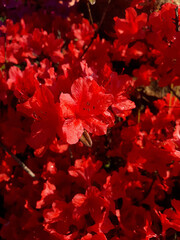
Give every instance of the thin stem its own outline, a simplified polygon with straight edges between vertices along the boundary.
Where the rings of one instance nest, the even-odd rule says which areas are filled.
[[[108,3],[105,9],[101,18],[101,20],[98,26],[98,30],[97,28],[98,32],[99,30],[100,29],[105,17],[106,16],[109,5],[111,2],[111,0],[108,0]]]
[[[172,92],[174,96],[179,100],[180,100],[180,97],[177,95],[172,86],[169,86],[169,88],[171,92],[171,94]]]
[[[176,27],[176,31],[179,32],[180,32],[180,27],[179,20],[178,7],[178,5],[175,9],[175,18],[173,18],[174,22],[172,23],[174,23]]]
[[[90,19],[90,22],[92,26],[93,24],[93,20],[91,10],[89,1],[87,1],[87,6]]]
[[[90,43],[88,45],[84,50],[81,56],[79,57],[82,58],[83,58],[86,53],[92,44],[94,40],[97,36],[104,20],[105,16],[106,16],[109,5],[111,2],[111,0],[108,0],[108,3],[104,11],[99,24],[98,27],[95,32],[93,37],[91,39]]]
[[[8,149],[6,148],[8,147],[4,146],[4,143],[3,145],[1,141],[0,143],[0,147],[12,157],[25,171],[33,178],[37,177],[36,176],[22,161],[16,156]]]
[[[146,191],[144,195],[143,201],[147,198],[151,191],[154,183],[156,179],[155,176],[152,180],[152,181],[148,190],[147,189],[147,193]]]
[[[138,109],[138,125],[140,123],[141,113],[141,109]]]

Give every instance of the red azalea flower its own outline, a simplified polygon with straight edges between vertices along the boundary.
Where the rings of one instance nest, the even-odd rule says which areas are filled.
[[[5,61],[5,38],[4,37],[0,37],[0,63],[4,63]]]
[[[176,27],[173,21],[172,20],[175,16],[175,8],[177,7],[175,4],[171,3],[167,3],[162,5],[161,9],[150,14],[149,20],[149,24],[151,27],[153,32],[157,34],[157,33],[161,35],[161,39],[165,40],[165,42],[167,42],[174,41],[174,37],[176,33]]]
[[[132,86],[132,78],[125,74],[123,75],[119,75],[116,73],[112,72],[110,79],[107,85],[106,84],[106,89],[107,89],[109,93],[113,94],[114,98],[113,104],[112,105],[112,109],[115,114],[119,117],[120,117],[124,118],[130,114],[132,109],[135,108],[135,103],[128,99],[128,90],[130,93]]]
[[[158,172],[161,177],[166,177],[167,172],[168,168],[168,164],[172,164],[175,160],[175,163],[178,159],[170,154],[168,150],[160,148],[160,145],[159,147],[154,145],[151,143],[147,143],[143,150],[141,151],[141,155],[144,160],[145,158],[145,162],[143,164],[143,168],[148,171],[151,172],[159,171]]]
[[[37,81],[35,68],[28,63],[28,65],[23,72],[18,67],[14,66],[10,68],[9,73],[8,85],[11,90],[14,90],[14,93],[16,97],[23,101],[26,100],[28,100],[28,98],[32,97],[36,89],[39,84],[39,82]]]
[[[134,43],[132,47],[128,47],[127,50],[126,55],[125,52],[123,58],[127,65],[132,59],[136,59],[134,60],[138,59],[142,58],[142,57],[146,59],[147,50],[147,46],[142,42],[138,42],[138,41]]]
[[[103,186],[104,190],[103,191],[104,196],[108,199],[111,200],[111,199],[116,200],[120,198],[125,196],[125,190],[127,183],[125,176],[126,169],[123,168],[118,171],[120,172],[113,171],[113,172],[110,177],[109,175],[106,179],[106,183]]]
[[[73,24],[71,28],[72,33],[73,31],[74,37],[75,46],[79,49],[83,48],[83,46],[88,45],[90,41],[94,34],[94,29],[90,24],[88,20],[83,18],[81,23],[77,24]]]
[[[89,67],[90,67],[93,69],[94,73],[97,73],[103,69],[105,64],[110,64],[110,58],[108,52],[109,54],[110,47],[110,43],[104,39],[101,40],[99,36],[93,41],[93,42],[91,46],[87,52],[85,56],[85,58]]]
[[[47,86],[52,86],[56,79],[56,74],[53,67],[52,66],[52,62],[51,62],[46,58],[44,59],[40,62],[40,67],[38,68],[38,72],[37,76],[39,81],[43,83]]]
[[[113,116],[107,111],[108,107],[112,104],[113,98],[112,94],[105,94],[104,88],[99,86],[94,80],[84,79],[79,77],[73,84],[71,88],[71,94],[73,95],[61,93],[60,98],[60,103],[62,110],[64,118],[66,119],[63,125],[63,131],[65,135],[66,140],[69,144],[73,144],[77,143],[81,136],[85,128],[89,132],[93,133],[96,135],[102,135],[106,133],[107,128],[113,121]]]
[[[43,53],[48,56],[50,56],[52,61],[56,63],[57,63],[63,59],[63,56],[64,58],[62,51],[61,53],[61,48],[63,44],[64,43],[62,39],[60,39],[56,38],[54,34],[52,33],[48,34],[47,35],[44,42],[43,47]]]
[[[47,180],[44,184],[44,188],[41,193],[41,200],[37,201],[36,206],[37,210],[38,209],[42,208],[45,203],[47,204],[47,203],[51,202],[52,199],[50,199],[50,202],[48,198],[49,196],[53,196],[56,190],[56,186],[53,184],[52,184],[48,181]]]
[[[136,206],[132,205],[130,201],[127,198],[124,202],[123,200],[123,205],[120,211],[121,225],[124,231],[129,238],[130,239],[145,239],[146,233],[146,228],[149,224],[151,220],[150,218],[150,214],[141,206]]]
[[[165,233],[166,229],[171,228],[175,229],[176,231],[180,231],[180,201],[173,199],[171,202],[174,209],[170,208],[172,209],[167,209],[162,213],[164,214],[160,214],[161,220],[163,225],[163,229]]]
[[[119,41],[124,45],[136,40],[136,39],[140,39],[144,38],[145,34],[145,29],[147,21],[147,14],[143,13],[138,16],[137,16],[135,9],[130,7],[126,9],[126,19],[121,19],[117,17],[114,18],[115,22],[115,30],[117,34],[118,38]]]
[[[8,86],[6,78],[6,74],[5,71],[0,71],[0,100],[3,101],[4,104],[7,104],[7,96],[8,96],[7,94]]]
[[[159,86],[164,87],[162,86],[167,86],[171,84],[172,84],[175,86],[179,86],[180,84],[180,70],[178,66],[180,65],[180,51],[179,47],[180,43],[180,32],[177,32],[176,36],[175,34],[174,37],[174,42],[169,46],[161,52],[161,57],[158,62],[158,59],[157,61],[158,65],[159,65],[157,70],[159,74],[161,77],[159,80]]]
[[[48,209],[47,207],[44,211],[43,214],[45,221],[46,225],[45,226],[46,231],[48,231],[51,233],[56,232],[59,234],[68,234],[69,236],[69,228],[71,224],[75,224],[74,220],[73,219],[73,207],[72,203],[67,203],[64,201],[56,200],[52,202],[52,208]],[[58,239],[62,239],[64,238],[60,238]]]
[[[140,65],[142,66],[139,69],[135,69],[133,72],[133,74],[137,79],[135,83],[136,86],[142,86],[140,85],[148,86],[155,75],[154,73],[156,72],[155,68],[152,67],[147,65]]]
[[[80,217],[85,215],[86,214],[90,213],[95,222],[97,223],[101,221],[103,217],[103,210],[102,212],[103,207],[107,207],[107,200],[104,199],[101,195],[101,193],[96,187],[92,186],[87,188],[85,195],[80,193],[75,195],[72,200],[72,204],[73,204],[75,208],[74,211],[74,217],[75,215],[77,219]]]
[[[91,185],[94,180],[96,175],[102,166],[102,162],[100,161],[93,162],[91,157],[90,159],[90,156],[87,160],[85,157],[82,157],[82,159],[77,159],[75,162],[74,166],[71,166],[68,170],[69,173],[72,177],[79,178],[79,181],[81,185],[84,185],[83,183],[85,182],[85,186],[91,186]]]
[[[29,139],[27,139],[27,143],[32,147],[35,149],[40,151],[39,154],[45,151],[53,141],[55,139],[56,135],[57,134],[61,139],[62,135],[62,122],[63,120],[61,110],[59,103],[55,103],[54,100],[53,94],[51,92],[46,86],[43,85],[38,88],[37,88],[35,93],[32,98],[31,98],[26,102],[17,106],[17,110],[22,112],[34,118],[34,121],[31,127],[31,135]]]

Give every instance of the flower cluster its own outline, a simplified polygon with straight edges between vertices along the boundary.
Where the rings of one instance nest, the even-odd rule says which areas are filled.
[[[163,5],[159,11],[148,14],[144,12],[137,13],[141,1],[133,1],[132,6],[126,9],[124,19],[119,16],[114,17],[114,33],[110,33],[106,40],[98,34],[99,28],[97,24],[92,24],[79,13],[68,10],[65,17],[46,10],[39,10],[30,15],[26,14],[18,21],[2,18],[0,28],[0,154],[0,180],[1,194],[0,203],[3,210],[0,216],[0,237],[7,240],[53,239],[78,240],[129,240],[178,239],[180,235],[180,123],[180,98],[178,93],[180,82],[180,33],[178,29],[178,15],[180,11],[176,5],[168,3]],[[13,156],[25,163],[37,176],[33,179],[14,161]],[[69,1],[72,6],[76,1]]]

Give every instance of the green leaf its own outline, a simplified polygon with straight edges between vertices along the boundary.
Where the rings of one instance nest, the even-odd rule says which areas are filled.
[[[4,63],[0,68],[1,71],[5,69],[5,68],[6,67]]]
[[[1,16],[0,15],[0,20],[3,24],[6,20],[6,17],[4,16],[5,17]]]

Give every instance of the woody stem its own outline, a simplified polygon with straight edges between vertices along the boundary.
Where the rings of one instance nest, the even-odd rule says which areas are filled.
[[[16,156],[8,149],[7,148],[1,141],[0,143],[0,147],[12,157],[25,171],[33,178],[37,177],[36,176],[31,170],[32,169],[30,169]]]
[[[94,33],[94,35],[91,39],[90,43],[88,45],[84,50],[81,56],[79,57],[82,58],[83,58],[86,53],[90,47],[97,36],[101,27],[102,24],[107,13],[109,5],[110,5],[111,1],[112,0],[108,0],[107,6],[106,7],[103,13],[99,24],[98,27]]]

